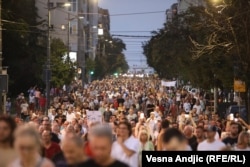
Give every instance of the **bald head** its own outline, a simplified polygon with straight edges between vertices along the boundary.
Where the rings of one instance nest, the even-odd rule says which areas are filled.
[[[193,127],[189,125],[185,126],[185,127],[183,131],[185,136],[188,138],[192,137],[193,131]]]

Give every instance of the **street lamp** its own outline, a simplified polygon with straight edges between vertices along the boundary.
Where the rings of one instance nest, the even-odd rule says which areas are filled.
[[[50,34],[51,28],[51,10],[56,9],[56,7],[50,7],[50,0],[46,1],[49,3],[47,4],[48,10],[48,20],[47,37],[47,59],[45,73],[46,90],[46,101],[45,112],[46,116],[48,114],[48,110],[50,103],[50,87],[51,71],[51,32]],[[70,5],[69,3],[65,3],[64,5],[65,7]]]

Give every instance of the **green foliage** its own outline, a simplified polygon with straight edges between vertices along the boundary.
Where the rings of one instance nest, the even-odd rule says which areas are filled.
[[[74,78],[75,72],[74,64],[70,61],[66,61],[65,56],[67,52],[67,48],[61,39],[52,39],[51,46],[51,57],[52,71],[52,75],[51,84],[56,87],[60,87],[64,85],[64,84],[68,84],[72,82],[73,78]]]
[[[126,51],[126,46],[122,40],[118,38],[112,38],[109,36],[99,40],[99,45],[98,43],[100,49],[95,61],[96,63],[95,73],[94,75],[98,78],[102,78],[106,76],[107,75],[111,75],[116,72],[122,73],[127,72],[127,71],[129,68],[128,64],[125,58],[125,55],[122,53],[125,49]],[[111,39],[108,41],[112,41],[112,43],[106,41],[105,39]]]
[[[36,25],[40,24],[36,22],[37,14],[37,10],[35,7],[35,0],[23,0],[21,1],[2,1],[2,5],[3,11],[2,10],[3,24],[3,59],[4,57],[3,65],[8,67],[8,73],[10,77],[9,85],[10,87],[9,94],[15,95],[26,90],[31,86],[37,85],[41,85],[42,83],[41,75],[45,58],[46,52],[46,48],[39,43],[39,39],[43,39],[45,33],[37,29]]]
[[[221,4],[211,4],[209,0],[206,7],[191,7],[184,13],[174,16],[173,21],[165,24],[165,27],[155,32],[152,32],[153,37],[143,45],[144,53],[147,59],[148,64],[156,70],[160,77],[170,79],[178,77],[186,81],[190,81],[193,85],[204,88],[209,88],[215,84],[215,76],[219,87],[231,89],[233,84],[234,77],[237,77],[249,82],[249,77],[250,51],[249,39],[250,25],[250,7],[248,2],[238,0],[234,1],[226,0],[221,2]],[[236,72],[234,68],[238,69],[238,75],[236,76]]]

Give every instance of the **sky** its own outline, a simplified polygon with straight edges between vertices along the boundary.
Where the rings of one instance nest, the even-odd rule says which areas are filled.
[[[166,10],[169,9],[172,4],[177,2],[177,0],[99,0],[99,7],[109,10],[110,16],[110,21],[111,31],[110,29],[111,34],[121,35],[140,36],[150,36],[152,31],[162,28],[166,18],[165,13]],[[139,67],[146,67],[147,65],[145,56],[143,55],[142,42],[148,41],[151,38],[147,37],[118,37],[123,40],[126,45],[127,50],[123,52],[126,54],[126,59],[130,67],[136,66]],[[145,14],[133,14],[135,13],[147,13]],[[128,15],[119,15],[121,14],[130,14]]]

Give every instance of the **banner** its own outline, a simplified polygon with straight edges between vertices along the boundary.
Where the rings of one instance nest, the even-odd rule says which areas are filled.
[[[161,81],[161,85],[167,87],[176,87],[176,81]]]
[[[99,111],[87,111],[86,114],[88,122],[93,122],[91,123],[96,122],[102,122],[102,113]]]

